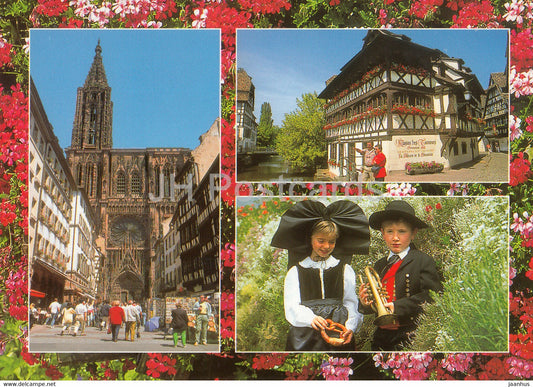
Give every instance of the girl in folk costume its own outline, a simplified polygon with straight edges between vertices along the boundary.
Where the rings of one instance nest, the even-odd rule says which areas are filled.
[[[402,349],[412,337],[416,328],[417,318],[422,311],[422,304],[431,301],[429,290],[439,291],[443,288],[433,258],[417,249],[412,242],[419,229],[429,227],[426,223],[416,217],[415,211],[406,201],[395,200],[387,204],[384,210],[372,214],[369,219],[370,226],[374,229],[379,230],[389,250],[387,256],[382,258],[375,263],[374,268],[379,277],[388,297],[384,305],[394,317],[395,323],[376,327],[371,346],[372,351],[394,351]],[[373,313],[372,305],[374,301],[369,298],[368,284],[361,284],[359,290],[360,301],[358,310],[364,313]]]
[[[290,325],[286,351],[321,351],[354,350],[353,333],[362,321],[362,315],[357,311],[358,301],[355,289],[356,279],[354,271],[349,264],[353,254],[368,254],[369,236],[368,220],[360,207],[348,200],[337,201],[327,207],[319,202],[307,200],[297,203],[283,214],[278,228],[271,242],[272,246],[289,250],[289,268],[284,285],[284,306],[286,318]]]

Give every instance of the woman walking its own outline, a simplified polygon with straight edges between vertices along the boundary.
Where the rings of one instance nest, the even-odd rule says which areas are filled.
[[[125,320],[125,314],[123,308],[120,307],[120,301],[117,300],[112,302],[112,306],[109,311],[109,316],[110,326],[112,337],[113,342],[117,342],[118,338],[119,331],[121,326]]]

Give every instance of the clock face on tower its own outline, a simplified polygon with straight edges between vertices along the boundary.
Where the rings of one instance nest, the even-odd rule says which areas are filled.
[[[124,242],[131,241],[134,245],[139,246],[144,245],[145,239],[145,232],[144,227],[140,221],[133,217],[120,217],[112,221],[110,228],[110,240],[114,246],[120,246],[124,244]]]

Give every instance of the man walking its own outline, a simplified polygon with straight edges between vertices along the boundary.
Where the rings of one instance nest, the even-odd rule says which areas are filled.
[[[196,322],[196,340],[194,345],[198,345],[199,341],[203,345],[207,345],[207,331],[209,319],[209,315],[211,314],[211,306],[206,300],[205,296],[200,296],[200,301],[197,319]]]
[[[109,319],[109,311],[111,307],[108,300],[105,300],[101,305],[99,309],[99,316],[101,320],[99,330],[100,328],[100,332],[105,325],[106,330],[110,328]]]
[[[49,305],[49,310],[51,314],[51,322],[50,327],[54,328],[55,323],[58,319],[61,309],[61,304],[59,304],[58,299],[54,297],[54,301]]]
[[[374,158],[376,154],[373,145],[374,144],[370,141],[366,143],[366,149],[362,150],[358,148],[354,148],[357,152],[363,155],[363,181],[370,181],[375,180],[372,171],[372,167]]]
[[[126,324],[125,336],[125,340],[128,341],[128,336],[130,337],[130,341],[134,342],[137,321],[140,321],[140,317],[138,312],[134,305],[132,300],[128,300],[128,305],[124,308],[124,312]]]
[[[136,334],[137,338],[140,338],[140,328],[143,323],[143,314],[141,305],[133,301],[133,305],[134,307],[137,311],[139,316],[139,320],[137,321],[136,328]]]
[[[75,308],[76,314],[76,319],[80,324],[80,335],[84,334],[86,324],[87,320],[87,313],[88,311],[85,300],[81,300],[76,306]]]

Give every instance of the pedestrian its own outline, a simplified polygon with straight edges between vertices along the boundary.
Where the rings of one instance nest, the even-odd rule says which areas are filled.
[[[129,300],[127,305],[124,309],[125,319],[126,324],[125,333],[125,341],[128,341],[128,336],[133,343],[135,337],[136,329],[137,322],[140,321],[140,317],[138,311],[133,304],[133,300]]]
[[[373,160],[376,154],[373,145],[372,141],[368,141],[366,144],[366,149],[360,149],[356,147],[355,150],[359,153],[363,155],[363,173],[362,175],[363,181],[372,181],[374,178],[372,171]]]
[[[76,319],[76,311],[69,302],[67,302],[61,313],[62,319],[62,329],[59,335],[63,335],[66,330],[70,330],[72,326],[74,329],[73,336],[76,336],[79,327],[79,323]]]
[[[137,338],[140,338],[140,328],[143,322],[143,313],[142,308],[140,304],[134,301],[133,304],[139,315],[139,319],[136,325],[136,334]]]
[[[176,308],[171,311],[172,320],[171,323],[171,327],[173,330],[173,335],[174,347],[177,347],[178,340],[181,336],[182,347],[185,348],[186,346],[186,334],[188,323],[188,316],[186,312],[183,308],[180,302],[175,303]]]
[[[42,308],[38,308],[38,324],[42,325],[45,324],[47,318],[47,314],[46,310]]]
[[[54,298],[54,300],[49,306],[50,317],[48,321],[47,320],[47,324],[50,322],[49,326],[53,328],[55,324],[56,321],[58,320],[61,309],[61,304],[59,303],[57,298]]]
[[[402,200],[395,200],[387,204],[384,210],[373,213],[369,218],[369,224],[374,230],[379,230],[389,250],[388,254],[375,263],[374,268],[379,277],[388,298],[383,306],[389,311],[392,316],[387,318],[382,326],[378,326],[375,330],[371,344],[371,351],[399,351],[414,337],[418,319],[422,311],[422,304],[431,302],[430,291],[441,292],[442,286],[433,258],[419,250],[412,243],[419,229],[428,228],[427,224],[416,216],[415,210],[410,204]],[[366,314],[375,313],[373,306],[374,301],[369,298],[369,283],[361,284],[359,291],[359,310]]]
[[[94,324],[94,301],[92,301],[87,304],[87,326],[92,327]]]
[[[375,156],[372,163],[372,169],[375,181],[383,181],[387,175],[385,165],[386,167],[386,157],[382,150],[382,146],[378,144],[374,148],[375,152]]]
[[[80,300],[80,302],[76,305],[75,309],[76,313],[76,321],[78,321],[80,325],[80,335],[84,334],[85,332],[85,328],[87,320],[87,308],[85,300]]]
[[[367,253],[370,235],[368,221],[361,208],[351,201],[345,200],[334,202],[327,207],[320,202],[307,200],[296,203],[282,215],[279,226],[271,242],[271,246],[289,249],[295,249],[306,254],[287,271],[284,283],[284,304],[285,318],[290,325],[285,350],[290,351],[347,351],[354,350],[353,334],[362,323],[364,317],[357,311],[356,276],[348,261],[340,257],[352,256],[356,253]],[[346,328],[336,337],[332,337],[334,332],[327,330],[333,327],[331,323],[339,324]],[[338,343],[323,337],[329,332],[328,337],[338,339]]]
[[[29,328],[31,329],[33,326],[38,320],[38,312],[36,308],[34,303],[32,303],[30,304],[29,313]]]
[[[196,340],[194,345],[198,345],[200,343],[203,345],[207,345],[207,333],[209,318],[210,313],[211,315],[211,309],[210,305],[206,300],[203,294],[200,299],[198,311],[198,315],[196,321]]]
[[[125,320],[125,316],[124,311],[122,307],[120,307],[120,301],[116,300],[112,302],[112,306],[109,310],[109,321],[110,325],[108,329],[108,333],[110,331],[112,335],[112,341],[117,343],[120,328]]]
[[[110,326],[109,321],[109,311],[111,307],[108,300],[104,300],[104,301],[101,305],[98,312],[99,313],[101,322],[99,327],[100,331],[105,327],[107,330]]]

